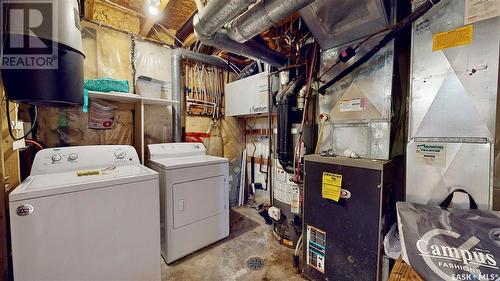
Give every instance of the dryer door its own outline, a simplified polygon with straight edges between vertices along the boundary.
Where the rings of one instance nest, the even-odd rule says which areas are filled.
[[[226,210],[227,206],[226,198],[225,177],[222,175],[211,177],[191,180],[184,182],[173,184],[173,194],[172,199],[173,215],[174,213],[173,220],[174,230],[220,214]]]

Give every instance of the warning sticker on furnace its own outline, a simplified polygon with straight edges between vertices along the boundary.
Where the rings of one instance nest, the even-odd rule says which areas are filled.
[[[326,199],[335,200],[333,201],[338,202],[340,198],[341,194],[342,179],[342,175],[331,173],[323,172],[322,181],[322,197]]]
[[[415,154],[415,163],[418,165],[422,165],[438,167],[445,167],[446,163],[446,144],[426,143],[421,143],[416,145]]]
[[[441,50],[448,48],[454,47],[471,44],[473,40],[473,25],[470,25],[444,32],[433,34],[433,42],[432,51],[436,51]]]
[[[307,242],[306,247],[307,245],[306,257],[307,265],[314,268],[324,274],[325,263],[326,259],[326,232],[323,231],[309,225],[307,227]]]

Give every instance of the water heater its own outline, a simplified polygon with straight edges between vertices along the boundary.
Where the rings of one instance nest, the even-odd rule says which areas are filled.
[[[2,78],[7,97],[10,101],[35,105],[57,106],[62,107],[79,105],[83,103],[83,62],[84,58],[80,28],[79,8],[77,0],[59,0],[37,1],[10,0],[1,2],[2,24],[5,28],[2,37]]]

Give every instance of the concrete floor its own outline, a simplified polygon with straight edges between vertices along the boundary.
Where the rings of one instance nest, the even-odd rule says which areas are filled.
[[[280,245],[275,239],[272,233],[272,227],[265,224],[264,220],[254,209],[247,207],[238,207],[230,211],[231,229],[229,237],[182,259],[170,265],[162,264],[162,281],[173,280],[191,281],[204,280],[217,281],[228,280],[243,281],[264,280],[268,281],[275,280],[305,280],[294,272],[292,261],[293,250]],[[246,260],[252,257],[261,257],[264,261],[264,267],[259,271],[252,271],[246,267]]]

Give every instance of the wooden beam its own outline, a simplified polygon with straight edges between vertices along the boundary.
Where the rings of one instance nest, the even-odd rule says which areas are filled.
[[[194,15],[196,14],[196,10],[183,24],[177,31],[176,33],[176,37],[180,39],[179,40],[184,42],[188,40],[186,39],[192,35],[193,35],[194,31],[193,22]],[[179,46],[178,42],[176,42],[176,46],[178,43],[178,47]]]
[[[84,17],[90,20],[93,20],[94,0],[85,0],[84,3]]]
[[[157,16],[148,16],[144,22],[141,28],[140,35],[144,37],[148,37],[147,36],[154,25],[159,19],[161,14],[162,14],[167,5],[170,1],[171,0],[161,0],[160,5],[159,12]]]
[[[232,55],[227,54],[229,53],[221,52],[219,56],[226,60],[230,60],[228,59],[230,58],[231,63],[238,65],[238,67],[245,67],[247,64],[246,60],[245,60],[238,58],[231,54]]]
[[[197,40],[197,38],[194,33],[192,33],[188,36],[187,36],[183,43],[184,45],[189,47],[190,46],[196,42]]]

